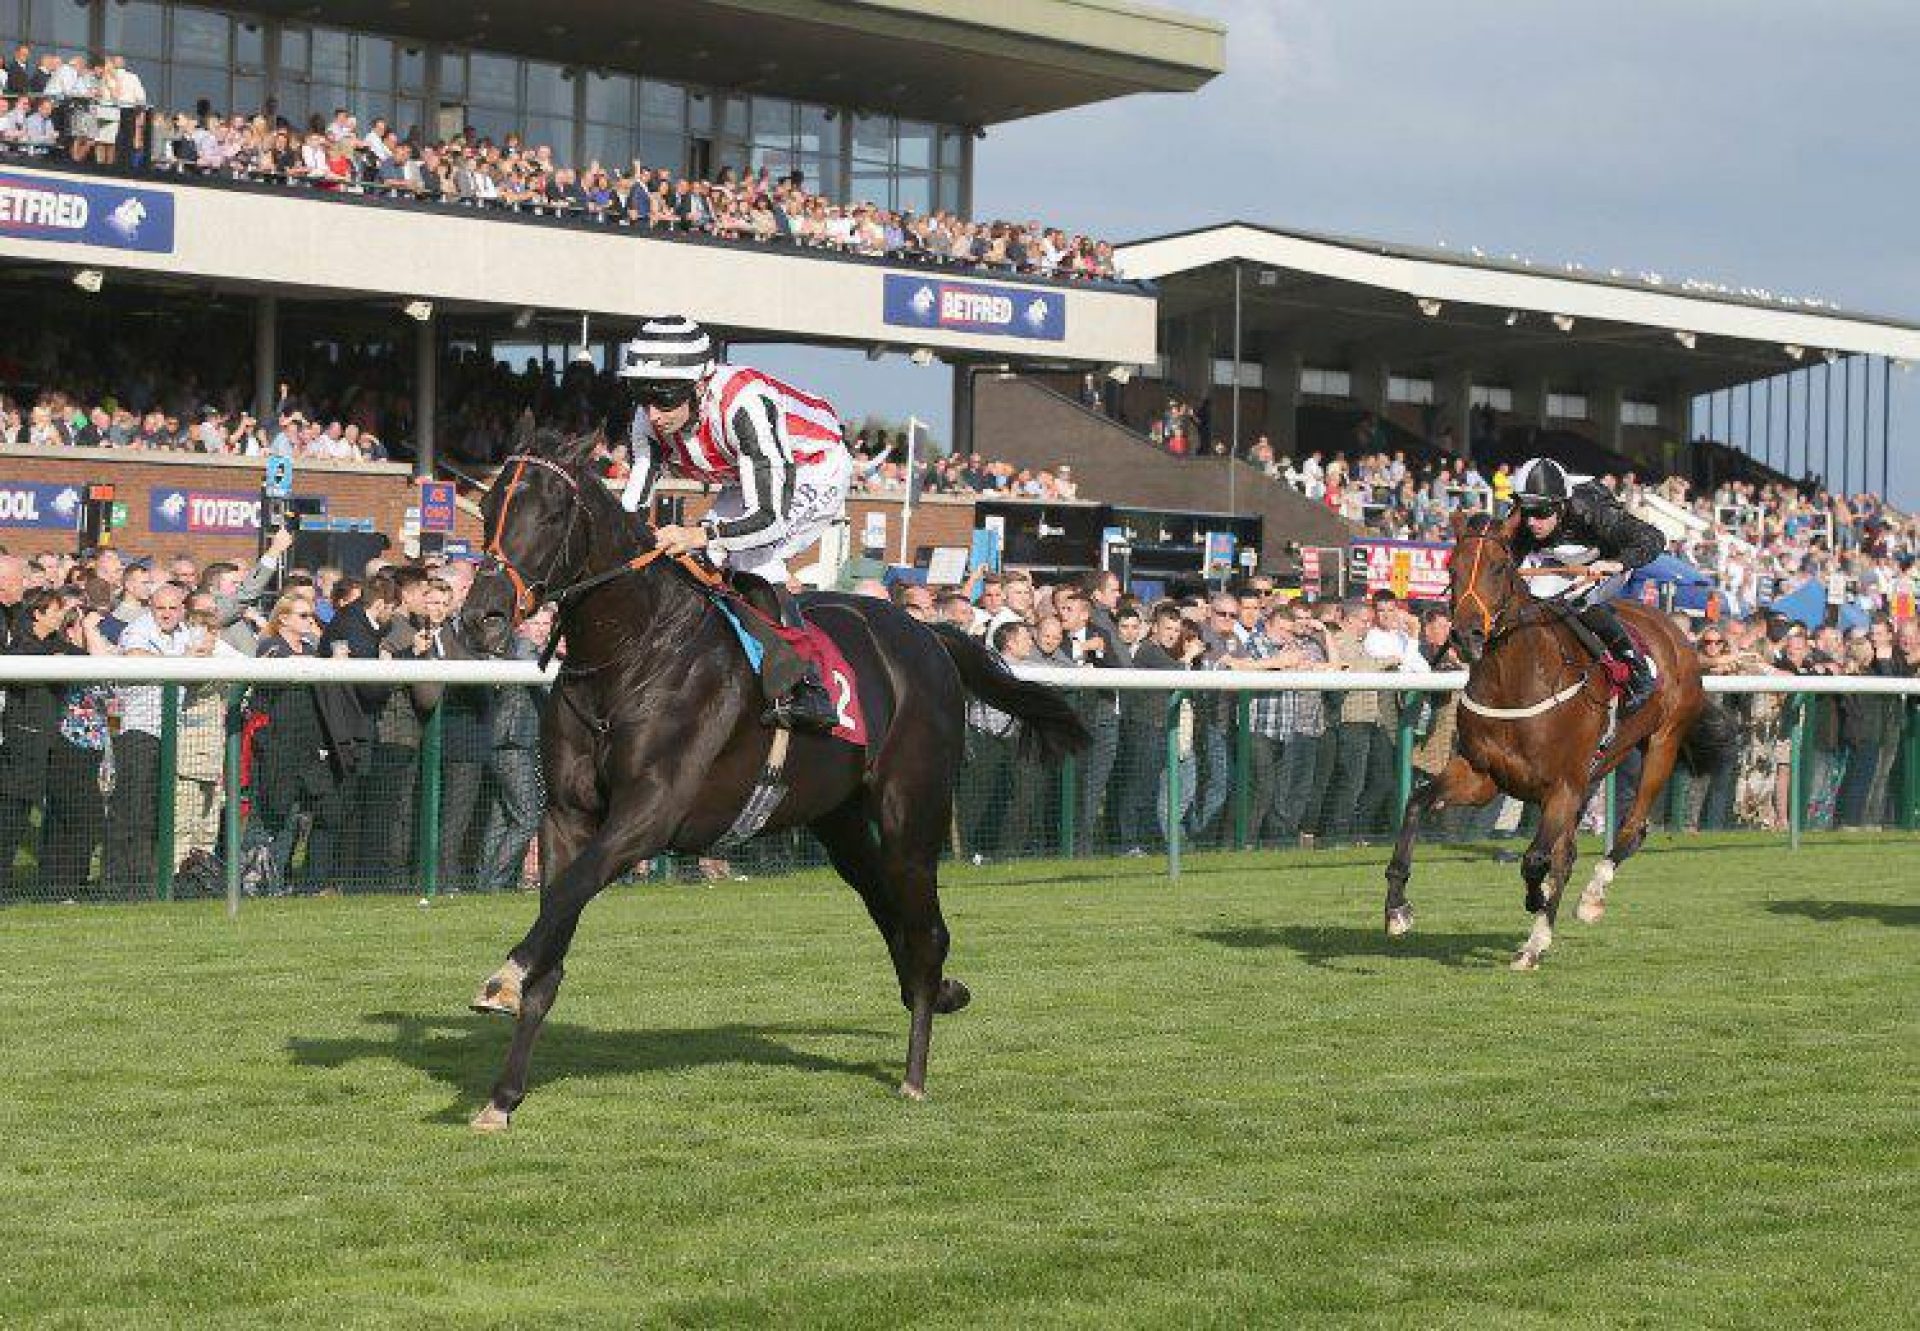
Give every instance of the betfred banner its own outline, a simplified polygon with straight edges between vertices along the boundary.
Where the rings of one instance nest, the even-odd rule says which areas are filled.
[[[260,530],[261,495],[257,492],[154,488],[150,493],[149,530],[156,534],[250,535]]]
[[[84,498],[83,486],[61,483],[0,482],[0,528],[24,528],[72,531],[76,529]]]
[[[174,250],[174,198],[166,192],[87,181],[0,172],[0,236],[167,254]]]
[[[1061,342],[1066,335],[1066,293],[1001,285],[892,274],[885,276],[883,321],[894,326]]]
[[[1444,600],[1448,593],[1449,581],[1448,566],[1453,546],[1447,544],[1378,540],[1360,540],[1352,543],[1350,558],[1354,584],[1363,586],[1368,594],[1382,590],[1390,591],[1400,598],[1427,601]]]

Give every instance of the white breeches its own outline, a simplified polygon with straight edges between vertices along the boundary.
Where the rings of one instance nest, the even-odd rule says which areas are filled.
[[[830,524],[843,518],[851,480],[852,458],[845,449],[835,449],[819,462],[799,467],[795,472],[793,503],[788,515],[752,537],[750,545],[712,549],[713,562],[724,568],[751,572],[774,584],[784,584],[789,576],[787,560],[811,548]],[[738,518],[745,508],[740,486],[730,483],[715,499],[713,511],[722,521]]]

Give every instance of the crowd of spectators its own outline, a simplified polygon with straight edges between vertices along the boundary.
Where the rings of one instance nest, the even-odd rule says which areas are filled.
[[[1150,692],[1077,690],[1072,697],[1095,738],[1071,790],[1020,754],[1016,722],[976,702],[969,710],[969,760],[960,780],[959,849],[977,861],[1058,851],[1062,804],[1070,798],[1078,848],[1140,853],[1164,843],[1173,816],[1190,843],[1283,846],[1374,841],[1391,832],[1397,797],[1396,743],[1403,714],[1413,730],[1415,769],[1432,775],[1445,765],[1454,746],[1456,702],[1447,694],[1365,690],[1280,690],[1252,695],[1245,707],[1247,768],[1236,771],[1236,702],[1230,694],[1203,694],[1183,702],[1174,721],[1181,806],[1169,814],[1164,775],[1169,756],[1166,696]],[[981,575],[958,587],[895,586],[893,596],[910,614],[948,622],[985,640],[1006,662],[1097,669],[1420,672],[1461,669],[1444,606],[1412,606],[1385,592],[1351,600],[1308,603],[1267,577],[1148,603],[1126,594],[1112,573],[1049,587],[1013,572]],[[1725,697],[1741,726],[1741,742],[1715,769],[1685,784],[1684,828],[1783,828],[1789,819],[1791,735],[1797,709],[1807,709],[1803,825],[1877,827],[1895,821],[1896,756],[1908,725],[1920,725],[1920,710],[1909,698],[1866,695],[1789,700],[1781,694]],[[1710,673],[1920,676],[1920,620],[1876,612],[1856,628],[1809,628],[1775,611],[1694,621],[1677,616]],[[1435,830],[1450,838],[1517,834],[1524,812],[1516,801],[1496,800],[1484,809],[1452,811]],[[1622,767],[1617,807],[1626,808],[1639,770],[1632,759]],[[1237,832],[1232,802],[1242,787],[1246,804]]]
[[[1114,278],[1111,244],[1031,221],[969,221],[946,210],[918,213],[857,201],[843,203],[809,189],[802,171],[781,175],[723,165],[711,179],[693,179],[664,164],[561,160],[565,150],[509,132],[497,141],[468,128],[444,140],[376,116],[363,120],[346,107],[297,125],[270,104],[256,110],[214,108],[204,103],[190,110],[150,108],[144,84],[120,57],[38,55],[23,44],[5,71],[9,110],[0,117],[0,150],[182,175],[265,182],[334,193],[371,194],[458,207],[566,218],[672,235],[690,235],[1067,280]]]
[[[81,682],[8,685],[0,723],[0,890],[6,896],[141,897],[154,891],[158,809],[172,802],[178,891],[220,891],[226,856],[238,853],[245,890],[269,894],[401,887],[415,882],[417,784],[425,719],[442,711],[440,882],[445,889],[502,890],[521,886],[540,813],[537,701],[532,690],[447,687],[259,686],[246,695],[241,777],[248,807],[245,838],[237,850],[224,844],[221,826],[226,787],[226,690],[220,686],[185,687],[178,711],[178,758],[171,791],[161,789],[162,689]],[[179,551],[163,559],[104,550],[84,560],[50,551],[0,554],[0,651],[37,655],[237,656],[430,659],[462,655],[461,640],[447,629],[472,581],[474,565],[458,561],[375,561],[359,576],[287,567],[293,536],[282,529],[251,569]],[[518,629],[513,652],[532,660],[545,644],[551,615],[543,610]]]
[[[110,394],[87,404],[63,389],[42,390],[26,403],[0,392],[0,444],[45,448],[78,447],[236,457],[282,456],[303,460],[342,462],[374,462],[390,460],[383,440],[355,420],[325,419],[307,412],[289,386],[283,385],[274,419],[265,427],[249,412],[210,402],[188,415],[150,401],[140,408]]]

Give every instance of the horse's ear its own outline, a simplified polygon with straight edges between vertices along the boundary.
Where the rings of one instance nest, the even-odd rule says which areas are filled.
[[[1449,515],[1449,526],[1452,534],[1456,541],[1465,535],[1470,518],[1469,512],[1462,509],[1456,509]]]
[[[598,442],[594,434],[565,434],[558,430],[546,429],[538,434],[536,447],[540,453],[563,465],[579,465],[585,463],[593,454]]]
[[[1519,506],[1515,504],[1504,519],[1499,524],[1499,530],[1504,540],[1510,543],[1518,536],[1523,526],[1524,518]]]

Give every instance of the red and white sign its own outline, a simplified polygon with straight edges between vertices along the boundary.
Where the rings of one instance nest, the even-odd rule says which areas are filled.
[[[1448,569],[1453,547],[1447,544],[1378,540],[1353,541],[1351,559],[1356,582],[1363,580],[1366,594],[1386,589],[1403,599],[1438,601],[1447,598],[1449,587]]]

